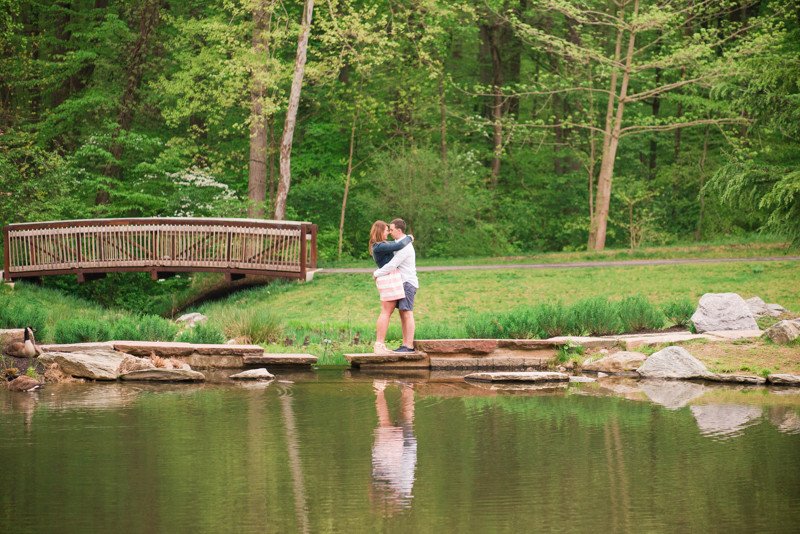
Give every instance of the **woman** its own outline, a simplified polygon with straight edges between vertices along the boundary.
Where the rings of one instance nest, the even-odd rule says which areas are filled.
[[[374,354],[392,354],[385,346],[385,340],[391,315],[396,307],[398,300],[402,299],[405,295],[399,271],[395,269],[390,273],[375,280],[379,291],[382,307],[380,315],[377,321],[377,335],[374,350]],[[389,225],[382,221],[377,221],[373,224],[370,234],[369,250],[378,267],[382,267],[391,261],[394,252],[403,248],[413,241],[413,236],[408,235],[398,241],[387,242],[389,231]]]

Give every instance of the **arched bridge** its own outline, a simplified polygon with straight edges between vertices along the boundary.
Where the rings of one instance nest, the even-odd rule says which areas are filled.
[[[317,225],[306,222],[270,221],[250,219],[196,218],[122,218],[60,221],[12,224],[3,228],[4,250],[4,276],[6,280],[47,275],[76,274],[80,282],[103,277],[108,272],[151,272],[153,280],[171,276],[178,272],[210,272],[223,273],[229,282],[249,275],[270,276],[306,280],[308,270],[316,269],[317,257],[316,237]]]

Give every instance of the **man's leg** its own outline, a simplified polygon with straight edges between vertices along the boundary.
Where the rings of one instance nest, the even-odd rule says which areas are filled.
[[[414,321],[413,311],[407,310],[398,310],[400,315],[403,338],[403,344],[404,346],[413,350],[414,348],[415,320]]]

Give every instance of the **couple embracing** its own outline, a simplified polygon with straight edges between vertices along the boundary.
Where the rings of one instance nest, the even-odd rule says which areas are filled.
[[[374,350],[375,354],[409,353],[414,351],[414,341],[415,323],[413,314],[414,300],[419,284],[416,273],[415,252],[413,245],[413,236],[405,234],[406,224],[402,219],[395,219],[388,225],[382,221],[378,221],[373,224],[370,234],[370,252],[378,267],[373,274],[379,291],[382,308],[377,323],[377,334]],[[403,344],[394,351],[390,351],[384,346],[390,318],[395,308],[399,311],[403,338]],[[395,241],[386,241],[390,234]]]

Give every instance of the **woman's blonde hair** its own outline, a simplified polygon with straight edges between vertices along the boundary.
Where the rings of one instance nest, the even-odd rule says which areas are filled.
[[[383,221],[377,220],[373,225],[370,232],[369,252],[373,256],[373,248],[374,244],[385,241],[384,240],[383,234],[388,225]]]

